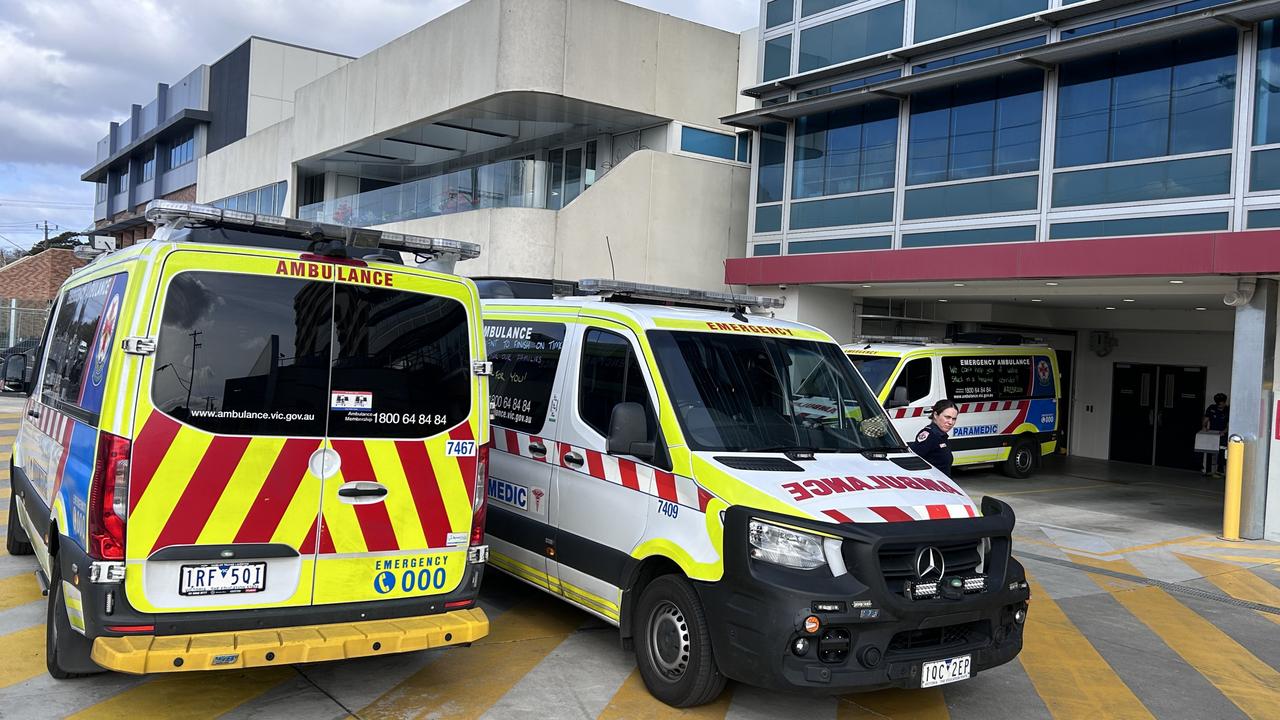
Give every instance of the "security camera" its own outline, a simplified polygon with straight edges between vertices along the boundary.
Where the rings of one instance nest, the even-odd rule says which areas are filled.
[[[778,287],[779,291],[786,291],[789,287],[785,284],[779,284]]]

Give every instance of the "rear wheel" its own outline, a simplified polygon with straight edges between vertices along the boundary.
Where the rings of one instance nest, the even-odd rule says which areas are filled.
[[[1024,437],[1015,441],[1006,460],[1001,469],[1005,475],[1015,478],[1027,478],[1033,473],[1038,457],[1038,445],[1031,437]]]
[[[19,520],[17,509],[18,498],[11,490],[6,533],[6,549],[9,555],[17,556],[26,555],[31,555],[33,551],[32,546]]]
[[[49,585],[46,630],[46,663],[49,674],[56,679],[70,679],[103,671],[91,659],[92,642],[71,627],[69,619],[60,574],[58,557],[50,557],[50,564],[52,569]]]
[[[654,697],[673,707],[691,707],[711,702],[723,691],[726,681],[715,663],[705,612],[692,586],[679,575],[665,575],[656,579],[645,588],[637,605],[633,629],[639,670],[647,688]]]

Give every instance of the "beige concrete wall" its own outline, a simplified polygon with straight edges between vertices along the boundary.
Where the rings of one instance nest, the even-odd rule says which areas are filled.
[[[739,36],[613,0],[472,0],[456,9],[305,86],[296,92],[294,160],[306,159],[414,123],[471,102],[506,93],[545,92],[702,125],[718,126],[718,118],[737,103]]]
[[[271,125],[293,116],[295,92],[300,88],[348,63],[352,59],[325,52],[292,46],[258,38],[252,38],[250,52],[249,91],[246,134],[253,134]]]
[[[608,277],[615,272],[618,279],[724,291],[724,259],[743,256],[745,252],[749,169],[735,165],[643,150],[633,153],[558,215],[555,276],[559,278]]]
[[[740,33],[737,79],[739,90],[758,85],[757,68],[760,44],[760,28],[751,28]],[[758,101],[739,92],[736,98],[736,112],[744,112],[757,108]]]
[[[282,180],[290,181],[283,214],[292,215],[293,200],[296,191],[291,160],[294,120],[290,119],[270,126],[204,157],[199,164],[196,202],[211,202]]]
[[[787,286],[783,291],[779,285],[750,286],[746,291],[753,294],[786,298],[784,307],[775,311],[776,317],[812,325],[828,333],[839,343],[847,343],[852,340],[855,321],[855,300],[849,291],[811,286]]]

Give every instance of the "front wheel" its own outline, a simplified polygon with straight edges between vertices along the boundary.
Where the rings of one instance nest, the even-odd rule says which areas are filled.
[[[637,605],[633,629],[638,666],[646,687],[654,697],[673,707],[691,707],[711,702],[723,691],[726,681],[715,663],[705,612],[696,593],[687,580],[676,575],[665,575],[656,579],[645,588]]]
[[[1009,456],[1004,463],[1001,469],[1004,474],[1010,477],[1022,479],[1030,476],[1034,470],[1038,455],[1039,446],[1032,438],[1023,438],[1016,441],[1012,447]]]

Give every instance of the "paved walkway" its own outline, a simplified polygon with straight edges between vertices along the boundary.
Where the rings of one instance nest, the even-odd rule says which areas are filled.
[[[1221,485],[1195,476],[1087,461],[1054,462],[1032,480],[1015,481],[987,472],[962,473],[958,481],[977,498],[986,493],[1008,499],[1020,517],[1015,546],[1034,582],[1025,650],[1017,660],[965,682],[925,691],[889,691],[835,698],[793,696],[732,684],[716,703],[685,714],[703,718],[802,718],[806,720],[888,718],[1280,718],[1280,546],[1273,543],[1224,543],[1214,538],[1221,514]],[[594,718],[667,718],[678,714],[647,696],[631,655],[619,649],[615,631],[589,616],[491,571],[481,601],[492,620],[492,634],[474,647],[288,668],[139,677],[108,674],[59,683],[46,676],[43,657],[45,604],[32,573],[32,559],[9,557],[0,554],[0,718],[309,718]],[[0,460],[8,460],[21,406],[9,398],[0,398]],[[8,503],[10,489],[0,482],[0,503]]]

